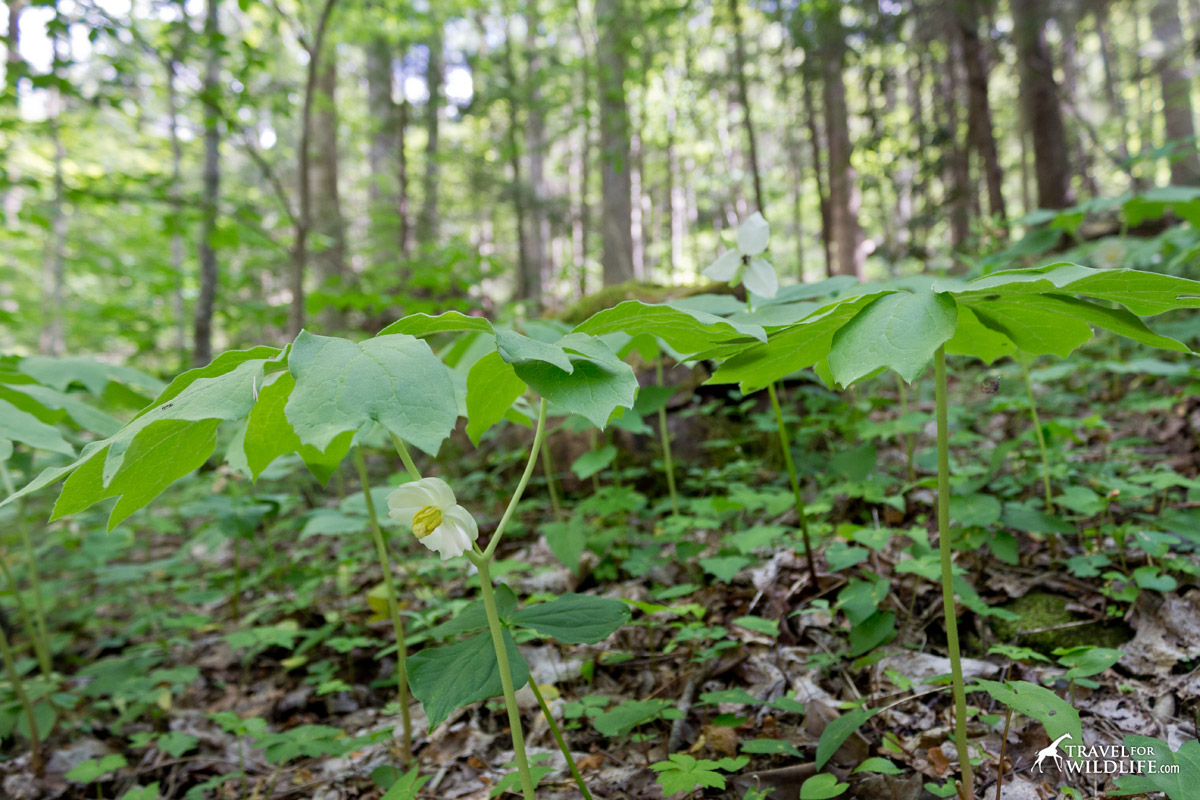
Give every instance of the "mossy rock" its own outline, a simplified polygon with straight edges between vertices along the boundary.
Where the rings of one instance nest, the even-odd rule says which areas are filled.
[[[702,286],[665,286],[647,282],[631,281],[606,287],[592,294],[587,295],[558,315],[562,321],[572,325],[577,325],[598,312],[628,300],[637,300],[651,304],[655,304],[698,294],[738,294],[725,284],[710,284]]]
[[[1016,620],[992,620],[993,633],[1001,644],[1014,644],[1031,648],[1049,656],[1055,649],[1085,646],[1119,648],[1132,638],[1132,633],[1121,620],[1095,621],[1085,624],[1071,624],[1086,621],[1088,617],[1068,609],[1069,599],[1060,595],[1038,592],[1031,592],[1001,607],[1019,616]]]

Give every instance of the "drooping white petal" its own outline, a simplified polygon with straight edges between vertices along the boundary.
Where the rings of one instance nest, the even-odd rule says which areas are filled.
[[[741,254],[736,250],[732,249],[727,251],[719,257],[708,267],[703,271],[704,275],[712,280],[720,282],[730,282],[734,280],[742,263]]]
[[[760,212],[756,212],[739,226],[737,233],[737,245],[742,254],[752,256],[758,255],[765,251],[769,240],[769,224]]]
[[[479,535],[477,523],[469,512],[459,504],[443,511],[443,519],[453,523],[463,530],[465,536],[469,537],[466,546],[468,547]]]
[[[417,482],[425,485],[435,500],[435,504],[444,511],[457,503],[454,492],[447,482],[439,478],[432,477],[422,479]]]
[[[743,283],[748,290],[761,297],[769,299],[775,297],[779,288],[777,275],[772,265],[762,258],[753,258],[743,273],[742,277]]]
[[[388,513],[390,518],[405,525],[411,526],[414,515],[422,508],[436,504],[436,496],[423,481],[415,481],[401,486],[389,493],[387,500],[389,509]]]
[[[443,561],[463,554],[471,545],[472,540],[469,535],[461,526],[459,522],[445,518],[442,523],[433,533],[421,540],[427,548],[439,553]]]

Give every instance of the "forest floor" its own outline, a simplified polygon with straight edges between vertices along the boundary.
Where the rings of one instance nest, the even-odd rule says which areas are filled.
[[[540,476],[519,508],[519,527],[503,542],[494,572],[523,602],[571,591],[619,599],[631,605],[632,621],[599,645],[562,645],[528,632],[517,640],[596,800],[663,798],[655,764],[681,752],[676,771],[708,771],[725,785],[672,796],[798,800],[831,724],[844,727],[823,770],[847,785],[843,798],[914,800],[939,796],[958,771],[933,518],[931,406],[918,394],[903,414],[888,383],[838,396],[807,382],[786,391],[818,571],[813,583],[767,408],[755,398],[679,396],[669,412],[682,492],[676,514],[666,494],[657,440],[646,432],[617,434],[617,461],[583,480],[562,469],[557,510]],[[254,486],[223,468],[201,472],[109,535],[93,511],[45,528],[46,498],[22,510],[35,536],[54,653],[54,728],[42,744],[43,774],[36,776],[27,739],[5,738],[0,793],[5,798],[376,798],[402,765],[391,627],[382,609],[362,494],[347,469],[325,490],[290,462],[280,461]],[[1190,374],[1114,379],[1099,362],[1034,370],[1055,504],[1046,509],[1039,456],[1019,372],[971,373],[953,388],[959,618],[968,680],[1023,681],[1052,689],[1078,712],[1086,744],[1120,746],[1128,735],[1155,737],[1175,748],[1196,740],[1200,698],[1200,411]],[[1034,765],[1051,740],[1042,724],[977,691],[970,695],[978,797],[1020,800],[1105,796],[1114,776],[1065,774],[1053,759]],[[461,707],[430,731],[420,703],[411,704],[416,763],[427,780],[418,797],[487,799],[513,767],[504,706],[495,700]],[[432,645],[432,630],[475,598],[479,579],[462,558],[441,564],[395,526],[389,528],[409,624],[409,652]],[[480,451],[425,465],[453,482],[488,536],[499,516],[511,477],[525,457],[522,442],[497,436]],[[527,743],[541,774],[541,800],[580,797],[533,693],[520,692]],[[599,445],[563,426],[550,435],[552,456],[562,466]],[[395,460],[376,455],[369,463],[381,488],[398,478]],[[20,723],[8,704],[8,735]],[[979,387],[994,375],[1000,391]]]

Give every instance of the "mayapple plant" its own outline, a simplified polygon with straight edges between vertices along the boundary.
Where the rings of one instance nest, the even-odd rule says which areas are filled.
[[[937,440],[937,514],[944,618],[951,664],[955,714],[955,737],[961,773],[960,797],[974,798],[974,783],[966,733],[966,706],[955,604],[950,511],[947,354],[973,356],[990,364],[1002,357],[1026,358],[1051,354],[1065,357],[1092,337],[1094,326],[1153,347],[1184,353],[1193,352],[1181,342],[1154,332],[1141,319],[1175,309],[1200,307],[1200,282],[1136,270],[1097,270],[1073,264],[1059,263],[1037,268],[999,272],[968,282],[944,279],[919,281],[904,285],[861,286],[824,305],[792,325],[773,330],[767,343],[754,345],[730,356],[711,379],[715,383],[739,383],[746,393],[808,366],[828,383],[846,386],[890,368],[909,384],[934,362]],[[1004,697],[984,686],[998,700]]]

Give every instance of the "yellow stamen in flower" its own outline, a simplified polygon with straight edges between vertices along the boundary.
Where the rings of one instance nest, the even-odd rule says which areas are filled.
[[[418,511],[414,516],[412,524],[412,529],[415,536],[420,540],[438,528],[442,522],[443,515],[441,509],[435,506],[425,506]]]

